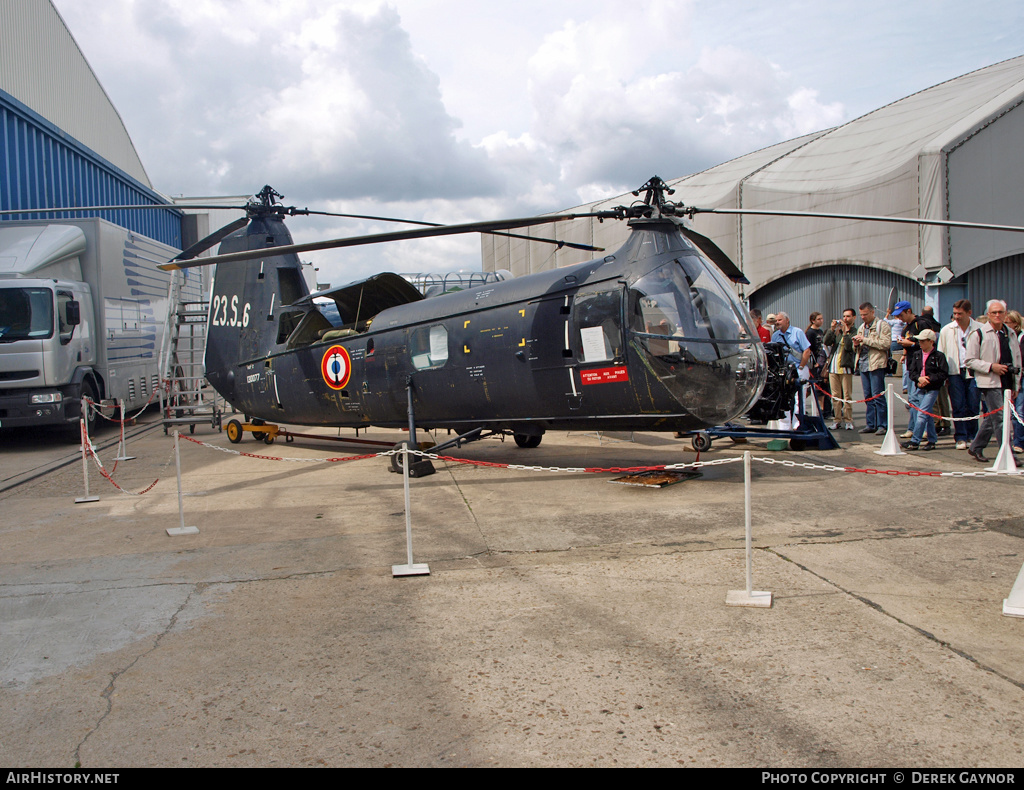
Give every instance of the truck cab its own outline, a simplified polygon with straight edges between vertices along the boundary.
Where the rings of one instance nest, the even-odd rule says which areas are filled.
[[[160,383],[159,357],[167,320],[169,278],[156,266],[177,254],[172,248],[99,218],[4,221],[0,225],[0,429],[44,425],[66,426],[77,439],[82,398],[118,400],[127,409],[138,408],[151,401]],[[200,288],[198,280],[188,288],[198,301]]]

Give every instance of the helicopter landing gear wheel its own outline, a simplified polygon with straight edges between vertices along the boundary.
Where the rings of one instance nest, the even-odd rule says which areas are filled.
[[[694,435],[691,441],[691,444],[694,450],[698,452],[704,452],[710,450],[712,443],[710,436],[706,432],[701,432]]]
[[[518,433],[514,433],[514,440],[518,447],[525,449],[529,449],[536,448],[541,442],[543,436],[537,435],[530,435]]]
[[[408,446],[408,442],[400,442],[393,447],[395,454],[390,457],[390,463],[392,471],[401,474],[402,474],[405,455],[402,451]]]
[[[233,419],[228,422],[226,429],[227,436],[230,442],[236,444],[241,442],[243,431],[239,421]]]

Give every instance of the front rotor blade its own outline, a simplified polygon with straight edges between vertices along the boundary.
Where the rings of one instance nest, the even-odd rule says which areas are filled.
[[[526,227],[558,221],[590,217],[610,218],[621,218],[620,213],[613,211],[555,215],[444,226],[361,236],[307,243],[279,246],[239,252],[182,262],[171,262],[160,265],[161,269],[170,270],[256,259],[288,254],[348,247],[388,242],[474,233],[482,233]]]
[[[948,227],[955,227],[1015,232],[1024,232],[1024,226],[1018,226],[960,221],[927,219],[873,215],[849,214],[758,209],[707,208],[694,208],[686,210],[696,213],[704,213],[742,215],[776,216],[806,218],[845,219],[851,220],[883,222]]]
[[[732,282],[742,284],[750,284],[750,282],[732,260],[709,238],[688,227],[680,226],[681,232],[697,246],[708,258],[714,262]]]

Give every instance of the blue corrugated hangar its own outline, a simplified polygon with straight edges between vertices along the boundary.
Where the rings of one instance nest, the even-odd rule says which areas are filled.
[[[129,205],[170,202],[154,190],[121,119],[50,0],[21,0],[0,5],[0,209],[9,210],[85,205]],[[182,245],[182,212],[156,208],[152,211],[27,213],[4,219],[35,219],[98,216],[179,249]]]
[[[759,209],[877,215],[1024,225],[1024,57],[1017,57],[928,88],[842,125],[772,146],[668,183],[677,190],[672,199],[700,207]],[[978,315],[989,298],[1007,299],[1011,307],[1024,308],[1024,234],[838,220],[697,214],[693,227],[714,239],[751,280],[740,295],[767,313],[786,309],[800,325],[814,309],[831,319],[866,300],[883,305],[893,285],[919,311],[925,302],[935,307],[937,318],[949,317],[955,300],[970,298]],[[508,269],[517,275],[578,262],[587,254],[493,235],[481,239],[485,270]],[[622,224],[593,220],[538,227],[535,233],[616,250],[628,231]],[[633,202],[633,195],[626,194],[566,211],[592,211]]]

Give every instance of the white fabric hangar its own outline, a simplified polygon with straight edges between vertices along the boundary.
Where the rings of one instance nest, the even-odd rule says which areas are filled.
[[[1024,57],[1017,57],[928,88],[842,125],[756,151],[699,173],[669,181],[676,190],[673,199],[695,206],[864,214],[1024,225]],[[812,309],[831,317],[866,300],[883,305],[892,285],[919,310],[927,300],[941,320],[950,313],[954,301],[966,297],[982,307],[987,298],[1005,298],[1011,306],[1024,307],[1024,234],[839,220],[751,216],[697,215],[693,227],[714,239],[751,280],[741,294],[763,311],[787,310],[800,325]],[[588,253],[496,236],[484,236],[482,250],[485,270],[507,269],[519,275],[585,260]],[[622,222],[578,221],[537,228],[535,233],[615,249],[629,232]],[[628,203],[635,198],[629,193],[569,210],[595,210]]]

